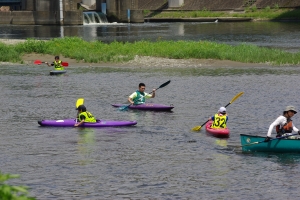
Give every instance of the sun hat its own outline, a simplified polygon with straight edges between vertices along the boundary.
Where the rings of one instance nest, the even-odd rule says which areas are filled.
[[[297,113],[296,108],[293,106],[287,106],[285,109],[285,111],[294,111],[295,115]]]
[[[226,108],[224,107],[220,107],[219,112],[222,113],[226,113]]]

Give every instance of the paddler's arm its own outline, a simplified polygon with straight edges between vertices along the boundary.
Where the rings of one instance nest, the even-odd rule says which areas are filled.
[[[133,99],[137,97],[137,93],[135,92],[133,93],[129,96],[128,100],[131,105],[135,104],[134,103]]]
[[[154,89],[152,90],[152,94],[151,98],[154,98],[155,97],[155,93],[156,89]]]
[[[132,106],[134,104],[134,100],[133,102],[132,98],[129,97],[128,100]]]
[[[78,123],[74,125],[75,127],[79,126],[84,123],[85,120],[83,120]]]
[[[46,64],[50,67],[52,66],[47,62],[44,63]]]

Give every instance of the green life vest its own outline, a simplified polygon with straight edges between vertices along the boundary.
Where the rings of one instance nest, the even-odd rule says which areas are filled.
[[[145,93],[144,92],[140,92],[138,89],[136,92],[137,94],[137,98],[136,96],[133,100],[135,105],[142,104],[146,103],[145,102]]]
[[[214,119],[214,121],[212,125],[210,126],[213,128],[226,128],[226,123],[227,117],[226,115],[222,115],[220,116],[219,114],[215,114]]]
[[[81,120],[81,116],[84,116],[85,118],[85,122],[93,123],[97,122],[96,121],[95,117],[89,112],[87,111],[85,112],[81,112],[78,117],[79,117],[79,120]]]
[[[54,61],[53,63],[54,63],[55,70],[64,70],[64,67],[62,65],[62,61],[59,60],[58,62]]]

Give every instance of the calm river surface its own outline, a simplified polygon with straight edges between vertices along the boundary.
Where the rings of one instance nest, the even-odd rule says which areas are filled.
[[[218,23],[154,23],[132,24],[117,24],[95,25],[73,26],[36,26],[4,25],[0,25],[0,39],[24,39],[28,38],[45,39],[49,39],[58,37],[73,36],[78,36],[88,41],[99,40],[106,42],[117,41],[128,41],[149,40],[153,41],[160,40],[206,40],[220,42],[235,45],[242,43],[247,43],[261,46],[279,48],[294,52],[298,52],[300,48],[300,27],[299,22],[294,23],[270,22],[239,22],[225,23],[220,22]]]
[[[239,134],[266,135],[268,127],[282,112],[286,105],[293,105],[300,109],[299,89],[300,81],[300,67],[254,67],[194,68],[152,69],[69,66],[66,76],[49,76],[49,68],[44,66],[1,64],[0,81],[1,122],[0,147],[0,168],[3,173],[21,174],[21,178],[9,182],[12,184],[29,186],[31,195],[40,199],[87,200],[110,199],[298,199],[300,195],[299,187],[300,154],[246,153],[232,146],[240,145]],[[221,42],[237,43],[242,41],[269,46],[277,46],[289,50],[299,48],[299,40],[295,38],[300,28],[294,24],[279,24],[280,30],[275,28],[267,29],[261,35],[252,33],[251,23],[235,24],[228,24],[232,29],[249,32],[249,38],[231,35],[232,40],[228,40],[228,32],[215,31],[215,37],[208,28],[204,30],[197,28],[200,24],[184,24],[184,37],[172,31],[174,39],[187,39],[204,37],[219,41],[217,35],[227,39]],[[85,105],[97,118],[117,120],[135,120],[139,122],[135,127],[99,128],[95,129],[40,127],[36,121],[43,119],[60,119],[71,118],[76,115],[75,106],[76,100],[82,96],[85,100]],[[175,106],[172,112],[120,111],[109,104],[115,103],[125,103],[128,95],[137,89],[138,82],[146,83],[146,90],[150,91],[168,80],[172,80],[169,85],[157,91],[156,97],[147,102],[170,104]],[[229,117],[228,126],[232,131],[229,139],[219,139],[208,135],[203,127],[200,132],[190,132],[191,128],[202,124],[222,106],[226,105],[237,94],[243,90],[244,95],[227,107]],[[57,37],[51,30],[32,34],[41,28],[58,29],[60,27],[28,26],[6,26],[5,30],[1,27],[1,38],[16,39],[31,37],[42,39]],[[134,28],[140,26],[137,39],[147,34],[148,39],[156,39],[159,34],[149,32],[151,26],[161,28],[161,36],[168,37],[174,25],[157,24],[133,25]],[[88,29],[118,29],[112,26],[100,27],[79,27],[78,35],[90,40],[102,38],[98,32],[94,38],[83,34]],[[295,126],[300,127],[300,117],[298,113],[293,117]],[[199,34],[187,34],[192,29],[199,29]],[[13,36],[22,30],[30,30],[20,36]],[[123,40],[134,40],[134,36],[127,35]],[[128,29],[128,25],[121,25],[119,29]],[[11,31],[10,36],[3,35],[7,30]],[[107,41],[119,36],[110,37],[106,36]],[[208,25],[218,27],[220,23]],[[115,35],[124,33],[119,30]],[[285,26],[289,26],[288,32]]]
[[[244,154],[238,149],[233,150],[225,144],[239,145],[239,133],[266,135],[269,124],[282,113],[285,106],[291,104],[300,107],[299,92],[300,78],[300,69],[296,67],[277,68],[273,67],[248,69],[243,68],[195,69],[151,69],[143,70],[108,68],[69,67],[67,76],[48,76],[49,68],[41,66],[12,66],[2,65],[0,75],[1,106],[0,165],[1,172],[18,174],[22,177],[11,183],[24,184],[30,187],[31,194],[39,199],[190,199],[297,199],[300,194],[298,187],[300,154]],[[75,103],[79,97],[84,97],[87,108],[100,119],[126,120],[137,120],[138,124],[134,127],[82,129],[78,128],[62,128],[40,127],[36,121],[43,119],[64,119],[76,116]],[[125,103],[128,95],[135,91],[139,82],[145,82],[149,92],[168,80],[172,80],[169,85],[157,91],[157,97],[148,102],[171,104],[175,106],[173,112],[120,111],[109,104],[114,103]],[[231,138],[221,140],[208,135],[204,128],[199,132],[190,132],[191,127],[202,124],[222,106],[226,105],[240,91],[246,92],[227,108],[229,115],[228,126],[231,130]],[[300,127],[300,117],[296,114],[293,122]]]

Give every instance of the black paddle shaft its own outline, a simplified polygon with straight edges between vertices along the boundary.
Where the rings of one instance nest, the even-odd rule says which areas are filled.
[[[172,81],[170,80],[165,83],[161,85],[157,88],[155,89],[157,90],[166,86]],[[152,90],[149,94],[153,93],[153,92]]]

